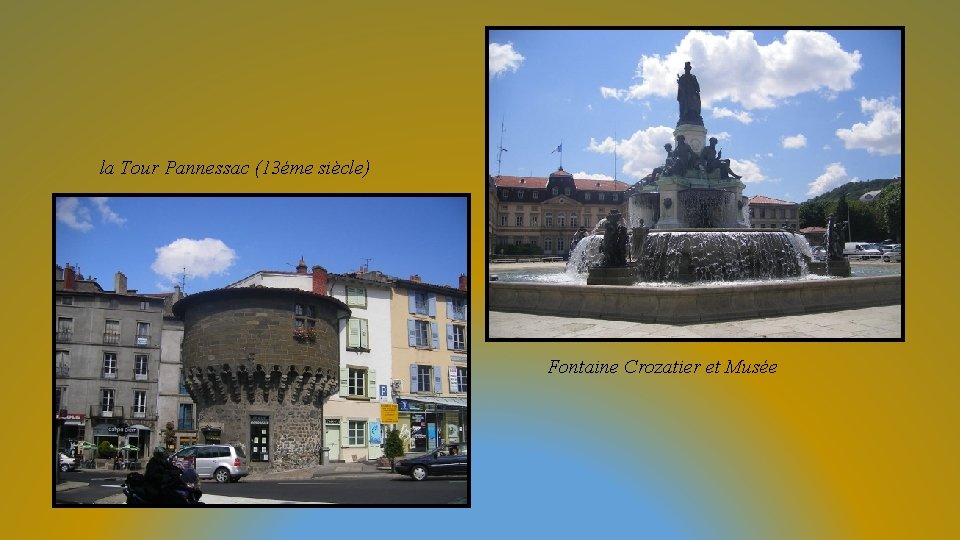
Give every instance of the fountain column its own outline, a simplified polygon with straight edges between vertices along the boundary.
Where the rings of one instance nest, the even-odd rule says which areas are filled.
[[[678,228],[682,227],[678,217],[679,215],[678,193],[681,186],[678,185],[679,178],[675,177],[661,177],[657,184],[659,192],[660,216],[655,225],[656,229],[673,228]]]
[[[679,124],[674,131],[674,141],[680,135],[684,136],[686,142],[698,156],[701,151],[706,145],[706,138],[707,130],[703,125],[685,124]]]

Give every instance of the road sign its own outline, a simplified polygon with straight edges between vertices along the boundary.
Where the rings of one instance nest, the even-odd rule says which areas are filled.
[[[381,424],[395,424],[399,422],[398,413],[398,408],[396,404],[381,404],[380,406]]]

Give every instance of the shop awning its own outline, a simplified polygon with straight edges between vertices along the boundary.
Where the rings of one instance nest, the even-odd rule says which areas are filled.
[[[398,399],[423,403],[429,403],[447,406],[450,407],[458,407],[467,408],[467,398],[451,397],[416,396],[403,396]]]

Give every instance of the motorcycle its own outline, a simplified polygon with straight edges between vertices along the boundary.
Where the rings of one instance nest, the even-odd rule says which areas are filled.
[[[202,495],[199,477],[194,469],[189,468],[182,471],[180,475],[181,485],[175,488],[172,493],[162,499],[151,495],[151,490],[147,489],[146,477],[136,471],[128,474],[125,482],[121,484],[123,492],[126,497],[126,504],[141,506],[188,506],[205,505],[200,499]]]

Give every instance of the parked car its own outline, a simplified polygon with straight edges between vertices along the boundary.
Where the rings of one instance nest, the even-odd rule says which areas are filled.
[[[65,472],[79,469],[79,460],[64,453],[60,451],[59,456],[59,467],[60,471]]]
[[[223,444],[209,444],[184,447],[172,457],[173,462],[182,468],[194,468],[200,478],[211,478],[220,483],[235,482],[249,474],[248,461],[242,448],[238,446]]]
[[[401,461],[395,465],[395,471],[400,474],[410,476],[413,480],[420,481],[424,480],[430,476],[451,475],[464,475],[468,473],[468,445],[464,443],[452,443],[425,454]]]
[[[902,262],[902,248],[898,246],[895,248],[882,254],[881,259],[884,262]]]
[[[853,259],[880,258],[882,253],[876,244],[861,242],[846,242],[843,253],[844,256]]]

